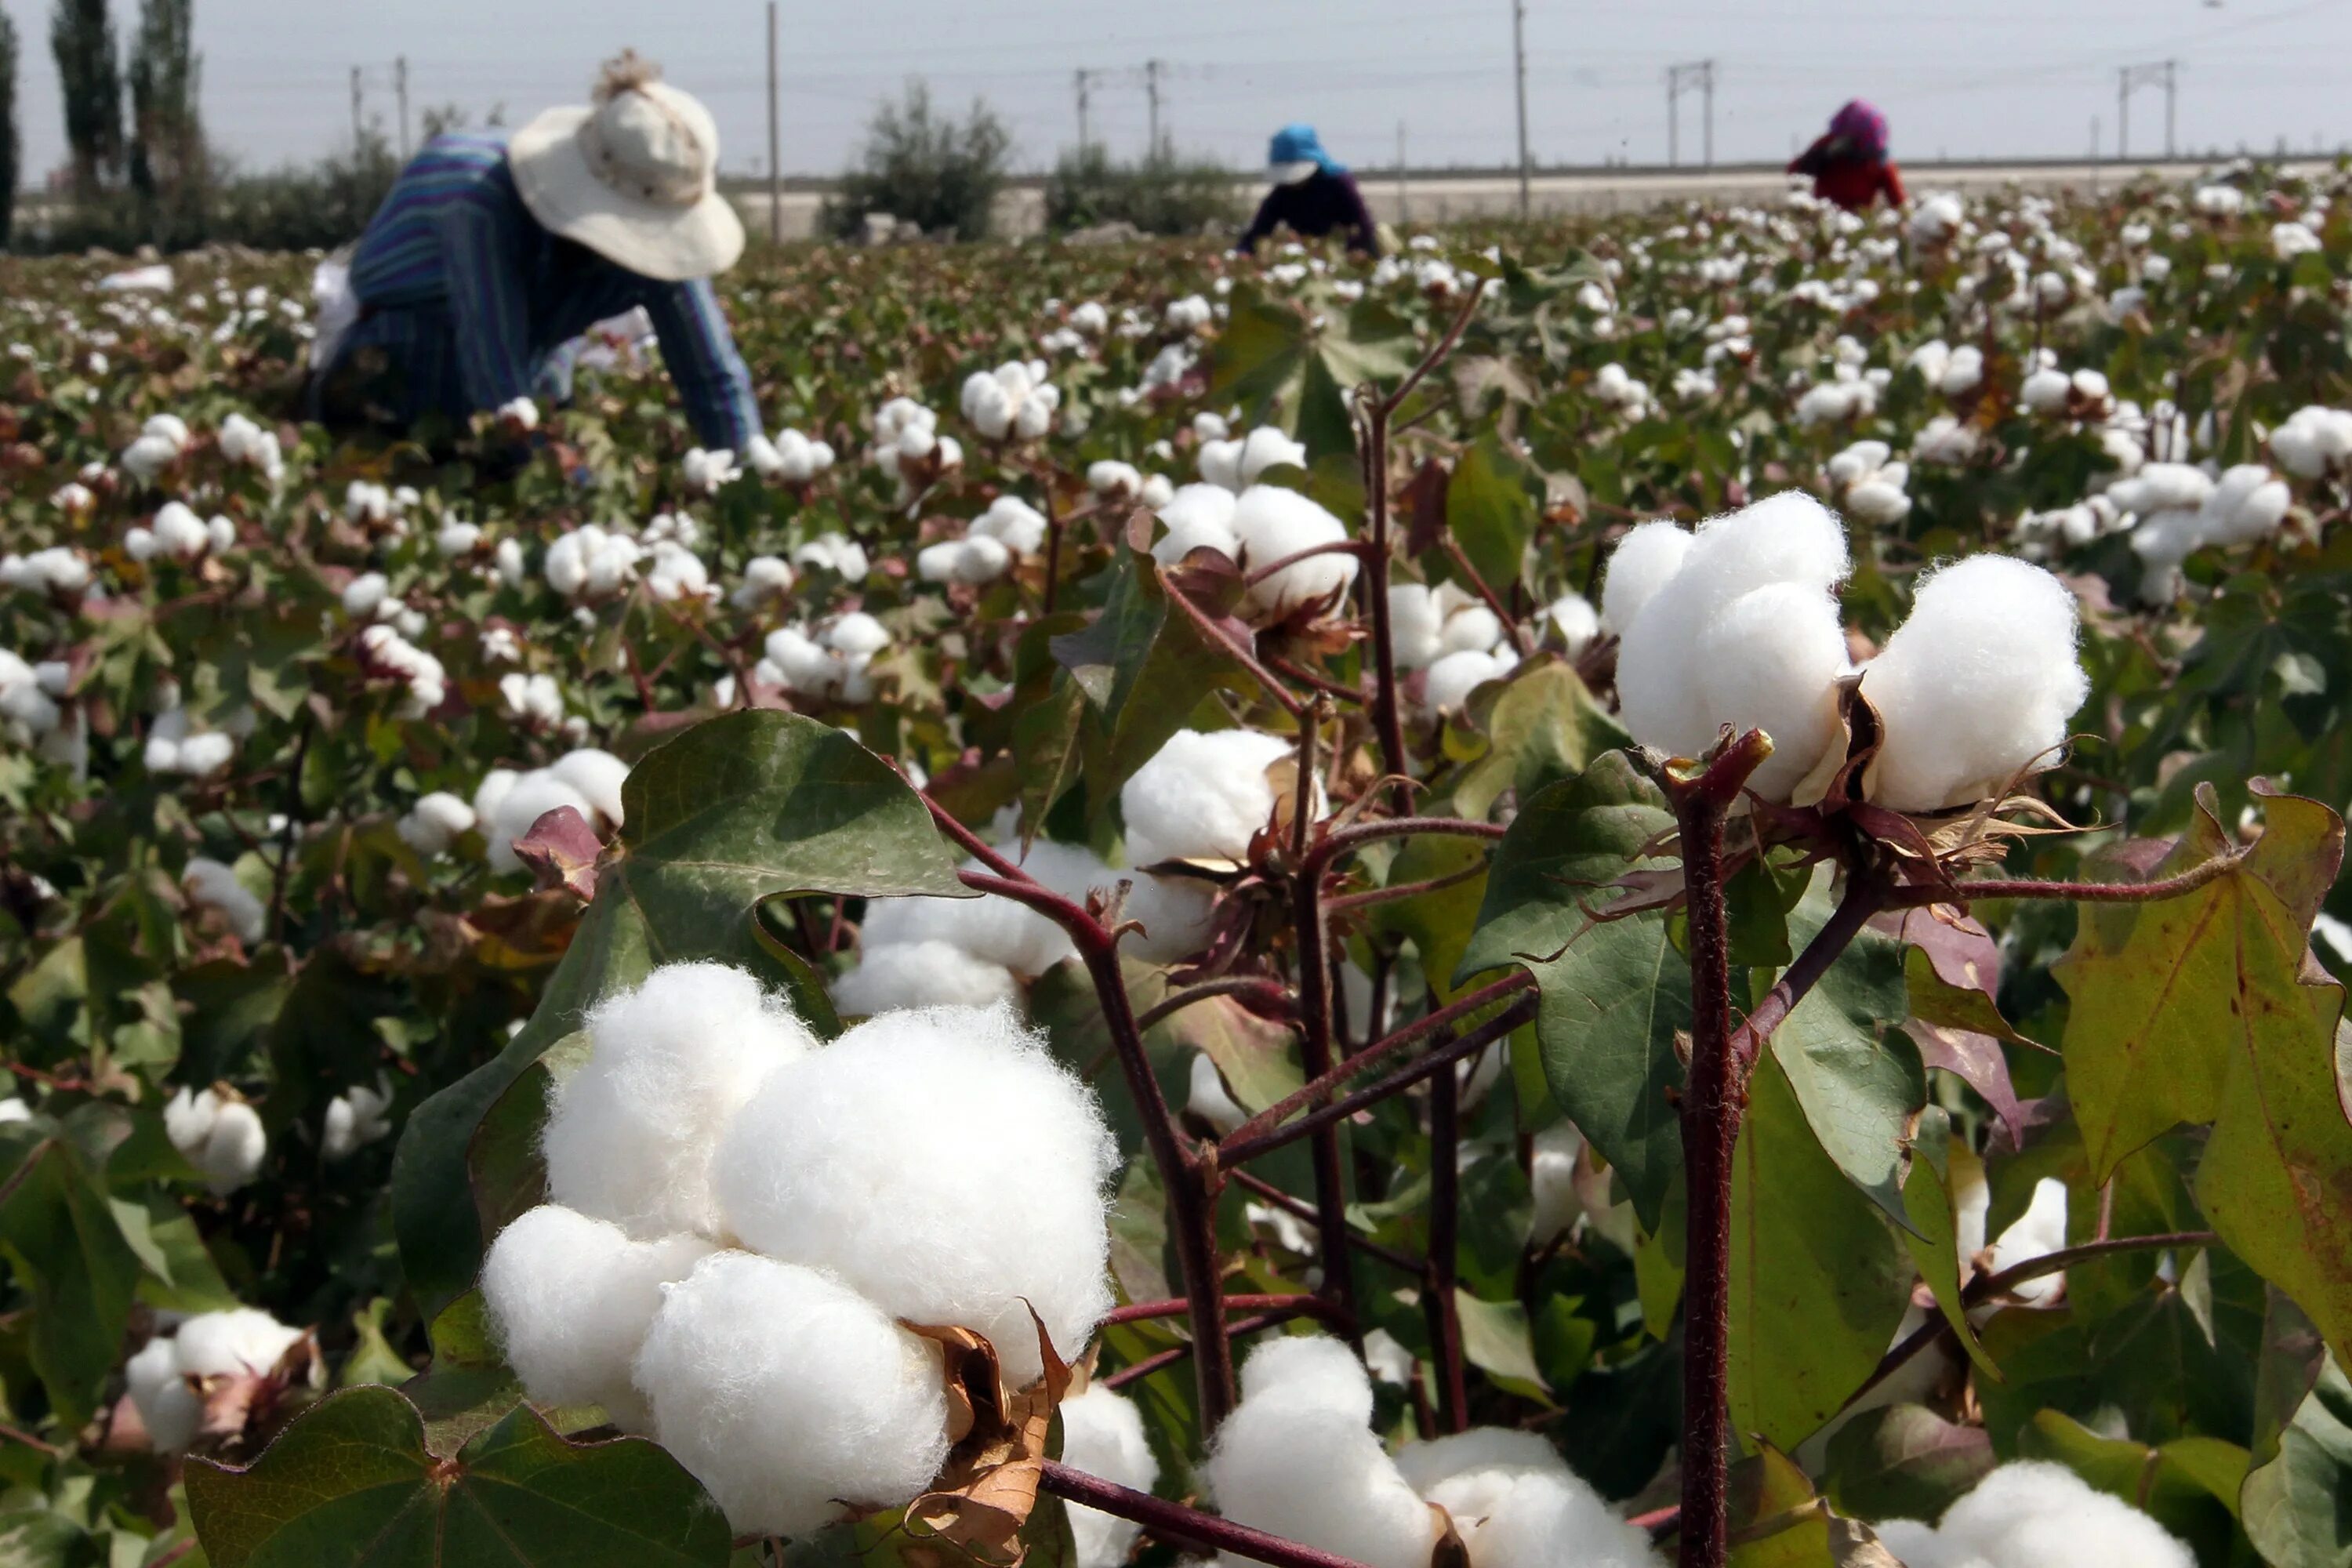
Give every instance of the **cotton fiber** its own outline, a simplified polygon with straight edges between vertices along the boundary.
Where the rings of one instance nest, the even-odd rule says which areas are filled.
[[[329,1162],[339,1162],[366,1145],[388,1135],[392,1127],[387,1114],[392,1099],[388,1085],[380,1078],[376,1085],[355,1085],[331,1100],[322,1118],[320,1152]]]
[[[167,1138],[216,1194],[225,1195],[251,1182],[267,1154],[267,1135],[257,1110],[244,1101],[226,1097],[210,1089],[196,1090],[183,1086],[166,1104],[163,1111]]]
[[[887,1012],[776,1070],[727,1125],[711,1173],[726,1227],[753,1250],[831,1272],[891,1314],[912,1323],[963,1325],[988,1337],[1013,1384],[1031,1383],[1042,1373],[1032,1309],[1066,1360],[1075,1358],[1108,1304],[1104,1185],[1117,1165],[1116,1145],[1089,1091],[1021,1026],[1008,1007]]]
[[[1437,1518],[1402,1477],[1367,1423],[1371,1399],[1368,1377],[1347,1347],[1322,1336],[1268,1341],[1253,1352],[1243,1371],[1244,1398],[1218,1432],[1203,1471],[1215,1503],[1226,1518],[1379,1568],[1427,1568],[1441,1529]],[[1315,1340],[1328,1347],[1310,1357],[1288,1348]],[[1281,1352],[1280,1367],[1258,1366],[1270,1352]],[[1234,1568],[1245,1561],[1225,1552],[1219,1562]]]
[[[723,964],[700,963],[663,965],[636,988],[602,1002],[588,1017],[589,1057],[556,1088],[544,1137],[551,1198],[647,1240],[679,1232],[721,1235],[710,1166],[717,1133],[770,1075],[812,1050],[814,1037],[781,998],[764,993],[750,973]]]
[[[741,1252],[720,1252],[704,1259],[684,1281],[667,1286],[634,1369],[658,1440],[709,1490],[738,1533],[803,1535],[857,1509],[902,1506],[929,1487],[948,1456],[947,1410],[939,1351],[858,1294],[816,1270]]]
[[[1420,710],[1425,717],[1462,713],[1475,688],[1508,674],[1518,663],[1517,653],[1508,647],[1499,647],[1491,651],[1465,650],[1447,653],[1432,664],[1427,671]]]
[[[1571,1472],[1540,1434],[1497,1427],[1477,1427],[1406,1447],[1396,1457],[1397,1468],[1408,1484],[1426,1501],[1444,1509],[1475,1564],[1483,1562],[1479,1540],[1486,1523],[1521,1482],[1533,1475],[1569,1480]],[[1581,1559],[1570,1553],[1555,1561],[1576,1563]]]
[[[193,905],[216,915],[224,927],[247,945],[259,942],[266,933],[267,911],[260,900],[242,885],[230,867],[210,858],[194,857],[185,864],[181,882]]]
[[[1202,480],[1238,494],[1253,485],[1266,469],[1278,466],[1306,467],[1306,447],[1273,426],[1259,426],[1240,438],[1203,441],[1199,452],[1199,470]]]
[[[2300,478],[2317,478],[2342,465],[2352,453],[2352,413],[2314,405],[2299,408],[2267,438],[2272,456],[2285,471]]]
[[[1850,569],[1843,534],[1836,519],[1809,496],[1792,490],[1701,524],[1674,574],[1645,600],[1623,633],[1617,674],[1622,716],[1636,742],[1674,754],[1696,757],[1716,744],[1722,727],[1763,729],[1774,742],[1773,754],[1752,774],[1748,786],[1765,799],[1785,800],[1838,734],[1834,682],[1847,667],[1843,631],[1832,589]]]
[[[1583,595],[1570,591],[1554,601],[1545,610],[1545,618],[1559,637],[1568,657],[1573,660],[1601,635],[1601,614]]]
[[[1153,558],[1164,566],[1177,565],[1194,549],[1210,548],[1234,559],[1240,554],[1240,542],[1232,524],[1237,499],[1234,492],[1206,483],[1180,487],[1157,513],[1168,531],[1152,547]]]
[[[2194,1553],[2148,1515],[2108,1493],[2097,1491],[2063,1466],[2040,1461],[2020,1461],[1998,1467],[1948,1510],[1939,1528],[1932,1530],[1915,1521],[1887,1521],[1874,1527],[1882,1541],[1909,1568],[2076,1568],[2080,1565],[2112,1564],[2121,1568],[2195,1568]]]
[[[897,1010],[951,1005],[979,1007],[1018,1005],[1022,994],[1020,979],[1007,967],[972,954],[952,941],[933,939],[884,944],[868,938],[855,964],[832,984],[831,995],[838,1013],[851,1017]]]
[[[1897,811],[1923,812],[1966,805],[1993,794],[2031,765],[2054,763],[2067,735],[2067,722],[2088,697],[2088,680],[2077,659],[2078,616],[2074,598],[2053,575],[2028,563],[1986,553],[1938,569],[1919,586],[1910,616],[1863,673],[1862,691],[1884,720],[1884,743],[1864,784],[1872,800]]]
[[[1582,1205],[1574,1185],[1575,1165],[1584,1145],[1583,1136],[1573,1124],[1562,1119],[1536,1134],[1531,1142],[1529,1173],[1532,1205],[1528,1228],[1528,1245],[1540,1247],[1564,1234],[1579,1216]]]
[[[1603,625],[1622,637],[1640,610],[1679,570],[1693,541],[1693,534],[1672,522],[1661,521],[1638,524],[1621,539],[1608,560],[1602,585],[1601,618]]]
[[[1247,862],[1251,837],[1272,822],[1277,794],[1266,770],[1295,752],[1290,741],[1245,729],[1204,732],[1181,729],[1121,787],[1120,801],[1129,864],[1141,868],[1175,860],[1233,867]]]
[[[194,1315],[181,1322],[174,1333],[152,1339],[124,1365],[127,1391],[157,1454],[184,1452],[199,1436],[205,1403],[193,1380],[268,1376],[306,1332],[288,1326],[257,1309],[238,1308]]]
[[[1476,1531],[1471,1548],[1472,1568],[1557,1568],[1565,1563],[1580,1568],[1662,1568],[1663,1562],[1643,1531],[1619,1517],[1588,1484],[1572,1475],[1538,1471],[1523,1476],[1504,1494]]]
[[[1238,496],[1230,524],[1242,551],[1241,563],[1246,572],[1254,574],[1307,550],[1345,542],[1350,535],[1341,521],[1311,499],[1298,492],[1270,486],[1252,486]],[[1354,582],[1358,564],[1352,553],[1333,552],[1299,559],[1251,584],[1244,593],[1244,612],[1255,618],[1278,619],[1302,608],[1335,599]]]
[[[479,1283],[503,1353],[534,1402],[545,1405],[591,1404],[602,1406],[614,1425],[639,1434],[650,1429],[649,1413],[632,1379],[632,1366],[662,1300],[663,1285],[684,1279],[716,1247],[701,1237],[680,1234],[648,1241],[634,1241],[619,1227],[552,1203],[527,1211],[500,1232],[486,1257]]]
[[[1096,1384],[1059,1405],[1063,1432],[1062,1462],[1079,1471],[1142,1492],[1150,1492],[1159,1478],[1159,1465],[1148,1444],[1139,1411],[1131,1402],[1113,1391]],[[1116,1568],[1127,1559],[1140,1528],[1136,1522],[1075,1502],[1067,1510],[1076,1546],[1077,1568]]]

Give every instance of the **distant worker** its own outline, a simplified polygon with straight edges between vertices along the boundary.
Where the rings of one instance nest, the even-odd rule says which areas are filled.
[[[525,396],[567,395],[571,357],[563,346],[595,323],[641,307],[649,318],[666,365],[702,444],[741,451],[762,428],[751,379],[709,279],[735,264],[746,242],[740,218],[715,185],[719,153],[714,121],[698,100],[659,81],[659,68],[628,51],[605,65],[590,105],[551,109],[508,137],[452,132],[431,139],[402,172],[349,257],[347,294],[335,296],[331,268],[321,268],[319,337],[313,347],[312,412],[331,425],[401,426],[432,412],[460,421]]]
[[[1376,257],[1381,249],[1376,227],[1352,175],[1323,148],[1313,126],[1292,122],[1273,134],[1269,149],[1269,173],[1275,184],[1235,247],[1246,251],[1283,225],[1303,238],[1318,239],[1343,230],[1349,250]]]
[[[1902,206],[1907,199],[1896,167],[1888,158],[1888,127],[1884,114],[1858,99],[1848,102],[1833,115],[1828,131],[1788,166],[1788,173],[1812,176],[1815,196],[1848,211],[1865,211],[1883,195],[1891,206]]]

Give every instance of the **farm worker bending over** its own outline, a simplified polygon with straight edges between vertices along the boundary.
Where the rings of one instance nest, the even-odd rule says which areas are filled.
[[[1275,183],[1235,248],[1245,251],[1283,224],[1303,238],[1320,238],[1344,229],[1349,250],[1376,256],[1380,246],[1375,226],[1352,175],[1322,147],[1315,129],[1304,123],[1292,123],[1275,133],[1269,146],[1269,172]]]
[[[1891,205],[1901,206],[1906,198],[1896,166],[1887,158],[1888,132],[1885,116],[1867,103],[1859,100],[1848,101],[1833,115],[1829,130],[1788,166],[1788,173],[1813,176],[1815,196],[1852,212],[1867,209],[1883,195]]]
[[[627,51],[605,66],[590,106],[550,109],[505,141],[490,135],[446,134],[431,140],[404,170],[353,249],[348,267],[348,300],[337,300],[322,268],[313,410],[330,423],[401,426],[435,411],[457,419],[562,386],[568,364],[557,351],[595,322],[643,307],[701,443],[740,451],[762,429],[750,376],[709,280],[739,259],[746,237],[737,215],[715,187],[719,151],[715,122],[698,100],[659,81],[659,68]]]

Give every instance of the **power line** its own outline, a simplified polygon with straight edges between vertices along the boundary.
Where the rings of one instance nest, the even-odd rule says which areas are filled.
[[[1679,99],[1682,93],[1694,86],[1703,93],[1704,147],[1702,167],[1712,168],[1714,139],[1714,93],[1716,82],[1716,61],[1711,59],[1668,66],[1666,73],[1669,166],[1679,165]]]

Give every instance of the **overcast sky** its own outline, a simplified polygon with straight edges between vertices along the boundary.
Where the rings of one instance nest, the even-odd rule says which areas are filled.
[[[1664,73],[1669,62],[1711,57],[1718,63],[1716,150],[1723,159],[1782,158],[1847,95],[1869,96],[1890,115],[1897,158],[2084,153],[2097,116],[2104,148],[2114,148],[2116,65],[2172,56],[2180,59],[2178,133],[2184,146],[2336,146],[2352,138],[2344,77],[2352,51],[2352,0],[1640,0],[1634,4],[1527,0],[1528,110],[1534,154],[1544,162],[1663,161],[1666,143]],[[837,173],[875,100],[917,74],[958,105],[980,93],[1008,120],[1024,166],[1044,166],[1077,135],[1073,72],[1083,66],[1104,73],[1091,93],[1094,133],[1118,150],[1140,150],[1147,135],[1143,62],[1163,60],[1163,121],[1181,147],[1254,165],[1276,123],[1310,119],[1343,161],[1391,163],[1402,121],[1412,164],[1503,163],[1514,155],[1510,0],[1193,0],[1183,5],[1121,0],[827,0],[782,4],[782,163],[788,174]],[[761,0],[691,0],[666,5],[586,0],[195,0],[205,119],[215,143],[252,164],[310,157],[350,139],[350,68],[364,68],[364,113],[394,126],[393,61],[406,56],[411,112],[451,102],[479,117],[501,104],[510,123],[552,103],[583,100],[597,59],[628,43],[666,64],[669,79],[703,97],[717,116],[730,170],[765,167],[764,6]],[[63,145],[45,0],[1,0],[25,43],[18,103],[28,180],[58,162]],[[2163,133],[2162,93],[2147,90],[2131,104],[2132,150],[2155,152]],[[1684,155],[1696,159],[1700,104],[1685,102]],[[137,0],[112,0],[126,43]]]

